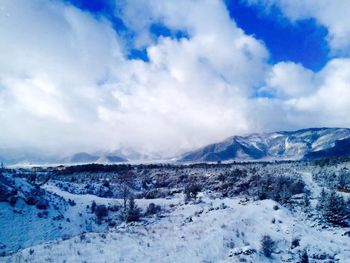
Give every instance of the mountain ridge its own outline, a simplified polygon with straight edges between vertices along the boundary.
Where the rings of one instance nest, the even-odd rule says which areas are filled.
[[[350,156],[350,150],[346,150],[350,143],[350,128],[337,128],[321,127],[319,128],[309,128],[292,131],[284,131],[260,133],[254,133],[249,135],[239,136],[231,136],[220,142],[211,144],[200,148],[196,150],[185,153],[177,160],[180,162],[196,162],[205,161],[209,162],[220,161],[280,160],[316,159],[326,157],[333,157]]]

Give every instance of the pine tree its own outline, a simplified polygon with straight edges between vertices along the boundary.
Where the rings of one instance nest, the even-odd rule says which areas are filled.
[[[306,212],[310,210],[311,203],[310,202],[310,197],[308,192],[307,191],[304,195],[304,201],[303,199],[304,203],[304,211]]]
[[[349,189],[350,187],[350,175],[347,169],[342,169],[339,174],[338,179],[338,180],[337,184],[338,188],[343,189]]]
[[[138,221],[140,217],[140,210],[137,206],[134,198],[132,194],[129,199],[127,212],[126,213],[126,221],[129,222]]]
[[[319,197],[318,198],[318,202],[317,207],[318,211],[323,212],[326,200],[327,200],[327,194],[324,188],[322,188],[322,192],[321,190]]]
[[[345,226],[348,215],[344,198],[340,196],[334,191],[332,191],[327,197],[323,210],[323,214],[327,222],[338,225],[343,226]]]
[[[291,194],[289,190],[286,185],[287,184],[283,184],[280,194],[280,200],[281,204],[285,204],[290,200],[291,196]]]

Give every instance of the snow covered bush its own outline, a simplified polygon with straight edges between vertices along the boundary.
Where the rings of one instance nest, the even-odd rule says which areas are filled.
[[[294,238],[291,243],[291,249],[293,249],[299,246],[300,244],[300,239],[298,238]]]
[[[91,208],[91,213],[95,213],[96,207],[97,205],[95,201],[92,201]]]
[[[307,251],[308,250],[304,249],[301,256],[301,260],[300,263],[309,263],[309,259],[308,256]]]
[[[155,203],[150,203],[147,208],[146,213],[146,215],[153,215],[158,213],[159,211],[160,213],[161,207],[158,205],[153,204]]]
[[[262,252],[266,257],[270,258],[272,254],[275,250],[276,248],[276,244],[269,235],[264,235],[261,240],[261,248]]]
[[[128,201],[128,207],[126,213],[126,219],[125,217],[126,222],[132,222],[139,221],[140,217],[140,212],[141,214],[140,208],[138,208],[135,202],[133,195],[131,195]]]
[[[98,221],[98,222],[102,222],[101,221],[103,218],[108,216],[108,210],[106,206],[107,205],[97,205],[95,210],[95,214]]]
[[[193,199],[196,199],[198,194],[201,191],[201,187],[197,184],[191,183],[187,185],[184,190],[185,198],[186,201],[189,201]]]
[[[305,192],[305,185],[304,181],[300,178],[295,178],[287,176],[279,176],[277,177],[269,175],[264,176],[255,176],[253,180],[253,186],[257,187],[257,192],[255,193],[251,190],[252,194],[256,194],[260,200],[269,199],[275,200],[277,202],[284,204],[288,203],[291,196]]]

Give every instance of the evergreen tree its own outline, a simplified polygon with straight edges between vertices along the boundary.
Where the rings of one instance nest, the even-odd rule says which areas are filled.
[[[328,196],[322,211],[325,219],[330,223],[342,226],[345,226],[348,215],[344,198],[340,196],[334,191],[331,191]]]
[[[291,197],[291,193],[287,187],[286,184],[283,184],[282,189],[280,191],[280,202],[281,204],[285,204],[289,201]]]
[[[322,192],[321,190],[319,197],[318,198],[317,210],[322,212],[324,209],[325,204],[327,199],[327,194],[324,188],[322,188]]]
[[[338,179],[338,180],[337,184],[338,188],[346,189],[350,188],[350,175],[347,169],[342,169],[339,174]]]
[[[303,204],[304,202],[304,211],[306,212],[310,210],[311,203],[310,202],[310,196],[308,192],[307,191],[304,195]]]
[[[127,212],[126,213],[126,221],[128,222],[139,221],[140,215],[140,208],[137,207],[135,200],[132,194],[129,199]]]

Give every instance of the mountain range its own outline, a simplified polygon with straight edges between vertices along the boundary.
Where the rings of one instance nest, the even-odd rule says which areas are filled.
[[[243,136],[232,136],[221,142],[208,145],[200,149],[183,154],[179,159],[180,162],[207,162],[224,161],[285,160],[316,159],[330,157],[337,157],[350,156],[350,129],[344,128],[311,128],[295,131],[288,131],[254,134]]]
[[[99,152],[92,153],[80,152],[67,156],[47,155],[33,149],[8,149],[0,148],[0,161],[7,165],[39,165],[62,164],[72,164],[95,163],[109,164],[127,162],[165,162],[172,162],[176,160],[179,162],[206,162],[229,161],[261,161],[284,160],[319,159],[330,157],[339,157],[350,156],[350,129],[346,128],[309,128],[295,131],[285,131],[266,133],[258,133],[242,136],[232,136],[221,142],[208,145],[196,150],[185,153],[180,156],[165,160],[161,156],[142,154],[130,149],[121,149],[110,152]]]

